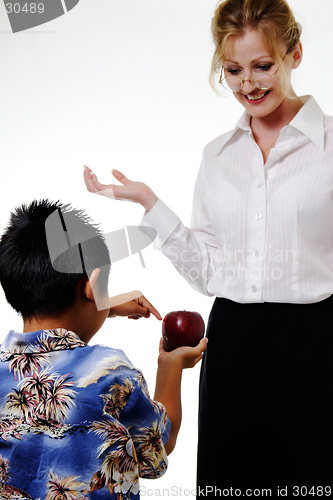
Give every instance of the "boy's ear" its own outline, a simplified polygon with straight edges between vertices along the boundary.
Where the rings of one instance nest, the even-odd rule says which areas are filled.
[[[109,298],[107,293],[101,296],[98,284],[98,280],[101,270],[100,268],[95,268],[91,274],[89,279],[84,284],[83,293],[85,298],[90,301],[94,302],[98,310],[106,310],[110,308]]]
[[[94,294],[94,290],[96,290],[96,286],[98,278],[100,273],[100,269],[98,268],[97,268],[92,271],[92,272],[89,278],[86,282],[84,286],[84,290],[83,290],[85,297],[89,300],[96,302],[95,296]]]

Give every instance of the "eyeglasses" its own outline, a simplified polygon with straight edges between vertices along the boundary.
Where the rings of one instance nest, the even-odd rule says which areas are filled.
[[[219,81],[226,90],[232,92],[236,93],[243,89],[245,81],[249,81],[252,85],[261,90],[269,90],[273,85],[275,77],[279,69],[279,65],[273,75],[266,72],[261,72],[255,73],[249,78],[242,78],[237,76],[223,77],[223,73],[224,67],[222,67]],[[286,53],[282,60],[283,61],[287,55]]]

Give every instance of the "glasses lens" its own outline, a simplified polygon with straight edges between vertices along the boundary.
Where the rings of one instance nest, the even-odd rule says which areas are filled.
[[[242,87],[242,81],[240,78],[236,77],[225,77],[221,82],[224,88],[229,91],[236,92],[240,91]]]
[[[265,74],[257,74],[253,75],[252,80],[253,84],[259,89],[263,90],[267,90],[271,88],[273,84],[273,77],[267,73],[263,73]]]

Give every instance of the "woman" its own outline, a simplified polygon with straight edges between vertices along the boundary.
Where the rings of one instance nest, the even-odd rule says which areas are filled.
[[[333,482],[333,375],[332,370],[333,338],[330,329],[330,312],[333,305],[333,197],[333,119],[325,116],[312,96],[298,97],[291,84],[292,70],[297,68],[302,60],[301,29],[285,0],[225,0],[217,6],[212,23],[212,31],[216,48],[212,64],[212,81],[216,72],[220,74],[220,83],[236,97],[245,111],[233,130],[215,139],[205,147],[202,163],[195,187],[191,227],[186,229],[179,219],[145,184],[131,181],[118,171],[112,173],[122,185],[102,185],[88,168],[84,174],[88,190],[118,199],[139,202],[147,211],[141,223],[155,228],[158,234],[157,245],[194,288],[207,295],[216,296],[207,327],[209,344],[201,367],[199,418],[198,466],[198,497],[219,497],[224,488],[239,488],[244,495],[246,488],[271,488],[270,496],[284,496],[286,487],[290,495],[305,494],[321,496]]]

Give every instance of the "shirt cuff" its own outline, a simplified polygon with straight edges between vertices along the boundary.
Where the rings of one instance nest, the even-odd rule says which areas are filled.
[[[180,223],[181,222],[178,216],[166,205],[159,199],[158,200],[150,211],[145,213],[143,218],[140,223],[140,226],[150,227],[154,229],[157,233],[157,237],[154,241],[154,247],[159,249],[165,244],[167,240],[172,234]]]

